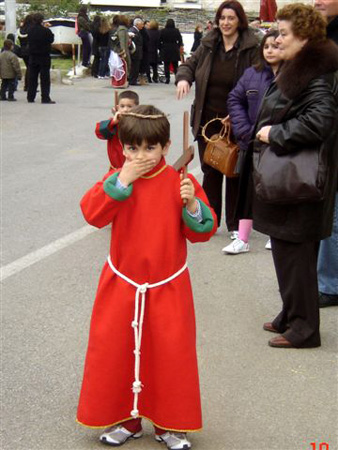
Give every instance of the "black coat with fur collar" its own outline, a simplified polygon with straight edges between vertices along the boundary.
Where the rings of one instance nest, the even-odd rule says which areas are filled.
[[[337,183],[338,155],[338,82],[337,74],[338,66],[338,46],[329,40],[321,43],[307,43],[293,60],[284,64],[280,74],[268,90],[263,100],[256,126],[256,131],[267,125],[272,125],[269,135],[270,144],[278,154],[284,154],[315,145],[324,145],[328,154],[329,168],[329,186],[327,198],[319,203],[302,203],[295,205],[272,205],[261,202],[256,198],[252,182],[252,157],[253,147],[258,150],[263,144],[256,138],[247,153],[242,173],[238,206],[239,216],[243,218],[253,217],[253,225],[256,230],[276,238],[292,242],[301,242],[318,241],[331,235],[335,192]],[[279,113],[291,99],[292,105],[280,124],[274,124]]]

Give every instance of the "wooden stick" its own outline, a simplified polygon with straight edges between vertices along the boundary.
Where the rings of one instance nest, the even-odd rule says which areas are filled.
[[[183,149],[185,149],[189,147],[189,115],[188,111],[184,111],[183,122]]]
[[[117,111],[118,103],[119,102],[118,99],[118,92],[116,89],[114,92],[115,97],[114,98],[115,100],[114,101],[115,107],[114,105],[115,111],[115,112]]]
[[[75,77],[76,73],[76,61],[75,50],[75,46],[76,45],[72,44],[72,54],[73,70],[73,74]]]

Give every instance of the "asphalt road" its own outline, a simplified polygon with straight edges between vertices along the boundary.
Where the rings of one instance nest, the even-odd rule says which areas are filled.
[[[85,224],[78,206],[81,196],[107,169],[106,144],[94,136],[94,122],[108,118],[113,101],[113,92],[107,80],[78,79],[73,86],[53,85],[51,95],[57,104],[41,105],[39,97],[34,104],[27,104],[21,84],[16,103],[1,102],[2,228],[2,257],[3,275],[1,310],[2,332],[2,437],[1,450],[81,450],[103,448],[98,441],[99,430],[87,430],[74,422],[81,381],[91,310],[99,275],[108,250],[109,229],[95,230]],[[321,310],[322,347],[315,349],[271,349],[267,344],[270,334],[262,330],[262,324],[276,316],[281,305],[270,252],[264,249],[266,236],[253,232],[250,253],[236,256],[223,256],[220,249],[231,241],[223,228],[209,243],[189,245],[189,262],[196,306],[199,362],[204,420],[204,431],[190,436],[195,450],[338,450],[337,423],[337,329],[338,307]],[[151,103],[170,114],[173,144],[168,160],[170,164],[181,154],[183,110],[190,109],[192,94],[182,102],[176,101],[174,87],[161,84],[136,88],[143,103]],[[142,439],[125,445],[126,449],[154,450],[162,447],[153,440],[151,427],[145,423],[146,434]],[[198,157],[189,167],[200,180]]]

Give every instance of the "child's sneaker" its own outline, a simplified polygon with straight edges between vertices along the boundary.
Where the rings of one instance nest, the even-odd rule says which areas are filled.
[[[162,442],[166,444],[168,449],[171,450],[187,450],[191,448],[191,443],[187,440],[186,435],[185,433],[171,432],[167,431],[169,432],[163,433],[165,434],[159,435],[155,434],[155,438],[158,442]]]
[[[237,238],[237,239],[232,242],[232,243],[222,249],[223,254],[224,253],[233,254],[237,254],[242,253],[249,252],[249,244],[241,240],[242,239]]]
[[[121,425],[116,425],[106,429],[100,437],[100,441],[105,444],[113,446],[119,446],[125,443],[128,439],[132,438],[133,439],[137,439],[142,437],[143,433],[142,428],[139,432],[135,433],[130,432]]]

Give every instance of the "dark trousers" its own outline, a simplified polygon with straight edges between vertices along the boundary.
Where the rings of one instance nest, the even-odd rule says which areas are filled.
[[[154,82],[158,81],[158,64],[156,63],[150,63],[150,66],[152,68],[153,76],[152,78]],[[148,75],[148,79],[151,78],[150,67],[147,75]]]
[[[132,59],[131,62],[131,67],[129,77],[129,83],[132,84],[132,85],[137,83],[139,72],[141,60],[137,59]]]
[[[14,98],[15,84],[16,79],[14,78],[12,79],[2,79],[0,97],[1,95],[1,99],[4,100],[6,99],[6,93],[8,89],[8,97],[9,99],[13,99]]]
[[[296,347],[314,347],[321,345],[319,327],[320,323],[317,272],[317,266],[318,242],[293,243],[277,239],[271,237],[272,253],[281,297],[283,304],[282,310],[272,323],[275,328],[288,340]]]
[[[51,62],[49,54],[48,56],[39,56],[30,57],[29,62],[28,86],[27,99],[30,102],[34,101],[36,96],[38,84],[38,78],[40,74],[41,94],[41,98],[42,102],[48,102],[50,99],[50,72]]]
[[[220,172],[213,168],[203,162],[203,156],[207,144],[202,136],[197,138],[197,139],[202,172],[203,172],[203,181],[202,186],[205,191],[211,206],[214,210],[217,216],[218,226],[221,224],[222,206],[222,201],[223,183],[224,175]],[[226,177],[225,204],[225,220],[228,231],[234,231],[238,230],[239,221],[235,218],[237,200],[239,189],[239,178],[230,178]]]
[[[165,76],[167,81],[170,81],[170,64],[174,65],[173,66],[174,72],[176,75],[178,67],[178,62],[176,61],[171,62],[165,61],[164,64],[164,68]]]
[[[28,82],[29,64],[29,57],[27,56],[23,56],[22,58],[24,61],[26,68],[24,82],[24,91],[27,91],[28,89]]]
[[[85,31],[81,30],[79,33],[79,37],[81,38],[82,42],[82,65],[86,67],[88,67],[90,62],[91,48],[91,43],[89,35],[89,33]]]
[[[100,59],[99,60],[99,64],[98,75],[102,77],[103,77],[109,74],[108,59],[109,61],[110,51],[109,47],[99,47],[99,55]]]

